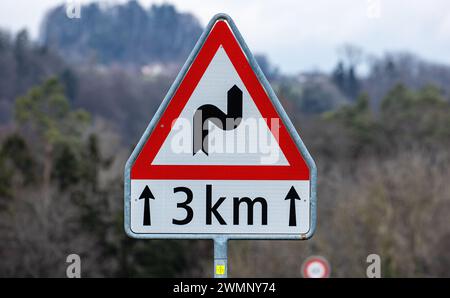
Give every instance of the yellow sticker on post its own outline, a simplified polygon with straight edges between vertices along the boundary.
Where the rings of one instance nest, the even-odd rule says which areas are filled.
[[[221,264],[220,265],[216,265],[216,275],[224,275],[225,273],[225,265]]]

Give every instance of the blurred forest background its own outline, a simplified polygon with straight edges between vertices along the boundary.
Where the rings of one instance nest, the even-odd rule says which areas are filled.
[[[4,29],[0,31],[0,277],[65,277],[67,255],[73,253],[81,255],[83,277],[208,277],[212,275],[212,241],[130,240],[123,231],[123,170],[125,162],[203,30],[195,15],[179,12],[170,4],[154,5],[147,9],[132,1],[105,9],[93,4],[82,7],[82,19],[67,19],[64,6],[56,7],[46,15],[38,41],[31,41],[26,30],[13,35]],[[344,45],[339,51],[335,68],[331,73],[311,72],[289,75],[282,74],[264,55],[256,55],[259,63],[318,165],[318,230],[310,241],[231,241],[229,250],[231,277],[299,277],[302,260],[313,254],[323,255],[331,262],[333,277],[365,277],[367,255],[373,253],[381,255],[382,277],[450,277],[450,151],[450,66],[427,62],[409,53],[388,53],[378,58],[354,46]],[[369,66],[367,73],[359,76],[358,69],[362,63]]]

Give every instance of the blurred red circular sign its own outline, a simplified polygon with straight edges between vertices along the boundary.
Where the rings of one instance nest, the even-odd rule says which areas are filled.
[[[307,259],[304,262],[302,266],[302,274],[304,278],[328,278],[330,275],[330,266],[328,262],[324,257],[318,256],[312,256]]]

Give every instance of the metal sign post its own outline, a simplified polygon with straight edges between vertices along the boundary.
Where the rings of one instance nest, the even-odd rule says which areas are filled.
[[[148,239],[210,239],[214,241],[214,277],[228,277],[227,242],[232,239],[285,239],[307,240],[313,235],[316,227],[316,188],[317,172],[315,163],[230,17],[220,13],[211,20],[127,162],[124,175],[124,205],[125,231],[131,238]]]
[[[224,237],[216,237],[218,238],[214,238],[214,277],[217,278],[225,278],[227,277],[228,267],[228,239]]]

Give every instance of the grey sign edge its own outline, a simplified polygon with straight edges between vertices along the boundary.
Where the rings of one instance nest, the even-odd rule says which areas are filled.
[[[209,239],[225,241],[230,240],[246,239],[251,240],[270,240],[306,240],[312,237],[316,230],[317,214],[317,169],[314,161],[300,137],[265,76],[261,70],[230,16],[223,13],[219,13],[214,16],[208,24],[182,68],[154,116],[153,117],[125,165],[124,178],[124,228],[127,235],[132,238],[141,239]],[[263,86],[280,117],[306,162],[310,171],[310,228],[308,232],[303,234],[207,234],[197,233],[163,234],[148,234],[134,233],[131,229],[131,178],[130,176],[131,168],[146,142],[157,123],[161,117],[197,55],[214,25],[218,20],[223,20],[227,22],[246,56],[252,69]]]

